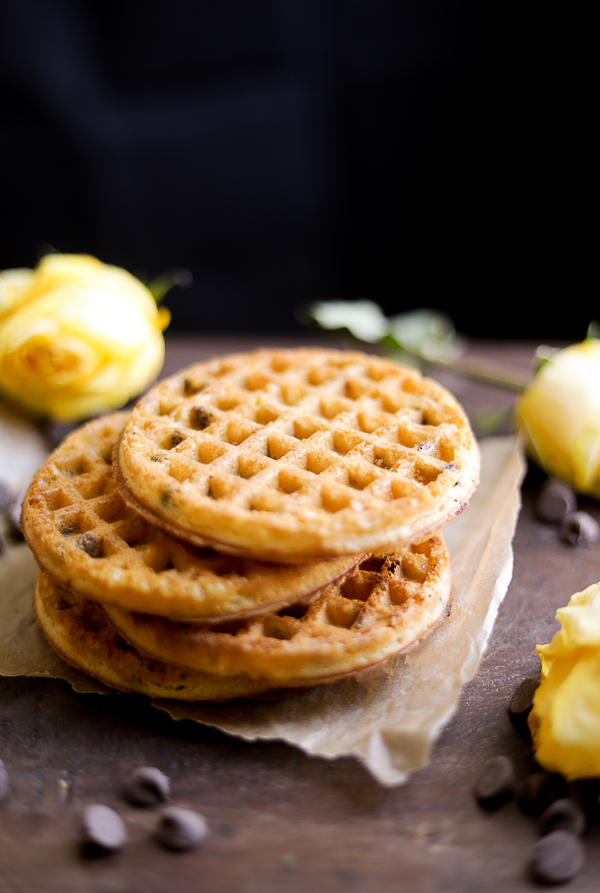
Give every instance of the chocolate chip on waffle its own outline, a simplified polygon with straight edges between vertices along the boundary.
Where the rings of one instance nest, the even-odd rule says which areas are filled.
[[[124,499],[138,511],[177,536],[227,552],[290,563],[374,551],[427,536],[463,509],[478,482],[479,452],[467,419],[457,401],[440,385],[392,361],[356,352],[304,348],[295,350],[269,350],[233,355],[197,365],[159,383],[135,406],[115,454],[115,471]]]

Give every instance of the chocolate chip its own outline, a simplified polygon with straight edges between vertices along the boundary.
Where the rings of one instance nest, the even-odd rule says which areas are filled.
[[[561,830],[556,830],[543,837],[535,844],[532,865],[534,876],[539,880],[549,884],[557,884],[564,883],[574,878],[584,865],[584,852],[581,842],[574,834]]]
[[[586,821],[584,813],[580,807],[574,800],[567,798],[562,798],[553,802],[545,811],[542,815],[540,821],[540,830],[543,835],[554,831],[563,830],[579,836],[584,832],[586,825]]]
[[[180,851],[192,849],[201,844],[207,837],[209,832],[207,822],[201,815],[186,809],[175,807],[170,807],[163,810],[157,832],[157,840],[166,848]]]
[[[168,449],[172,449],[178,446],[186,439],[181,433],[176,431],[171,434],[168,444],[166,448]]]
[[[80,521],[76,518],[71,518],[66,520],[59,526],[59,531],[63,537],[68,537],[76,534],[79,530]]]
[[[559,524],[566,515],[577,510],[577,499],[572,489],[564,483],[553,478],[549,478],[538,491],[535,503],[535,509],[538,519],[547,523]]]
[[[74,533],[79,533],[79,527],[80,523],[79,518],[64,518],[60,525],[59,530],[61,536],[73,536]]]
[[[6,550],[6,542],[4,537],[0,531],[0,557],[3,557],[2,556]]]
[[[22,539],[23,535],[21,530],[20,521],[22,504],[26,494],[27,488],[22,488],[16,495],[10,507],[7,515],[10,527],[11,534],[16,538]]]
[[[188,397],[193,395],[206,388],[206,382],[195,383],[191,381],[191,379],[186,378],[183,383],[183,387],[184,395]]]
[[[104,548],[102,540],[97,538],[94,534],[88,533],[82,536],[79,542],[79,547],[91,557],[96,559],[104,556]]]
[[[210,425],[213,417],[210,411],[200,406],[191,408],[189,419],[190,428],[191,427],[197,430],[203,430]]]
[[[0,802],[6,797],[8,789],[8,774],[5,765],[1,759],[0,762]]]
[[[134,771],[126,782],[123,791],[124,797],[131,803],[138,806],[152,806],[166,801],[170,795],[170,779],[158,769],[153,767],[140,767]]]
[[[488,760],[478,777],[474,786],[474,795],[482,807],[489,809],[496,809],[508,801],[512,796],[514,788],[514,771],[512,763],[507,756],[499,756]]]
[[[600,526],[592,516],[585,512],[580,511],[571,513],[564,518],[560,530],[560,536],[563,541],[569,544],[574,545],[589,543],[596,541],[600,535]]]
[[[13,501],[15,495],[12,489],[8,483],[1,479],[0,480],[0,513],[4,513],[8,511]]]
[[[517,802],[522,811],[528,815],[539,816],[556,800],[565,797],[567,792],[566,782],[560,776],[540,771],[530,774],[517,786],[515,794]]]
[[[164,490],[160,495],[159,499],[160,505],[167,509],[171,509],[173,505],[173,501],[170,494]]]
[[[126,841],[126,832],[124,824],[121,818],[113,809],[101,804],[93,804],[86,807],[83,814],[82,821],[85,839],[85,843],[104,851],[114,851],[120,849]]]
[[[527,722],[528,717],[533,705],[533,697],[539,685],[539,680],[534,677],[527,677],[519,684],[512,697],[508,709],[509,717],[517,729],[523,734],[528,735],[529,733]]]

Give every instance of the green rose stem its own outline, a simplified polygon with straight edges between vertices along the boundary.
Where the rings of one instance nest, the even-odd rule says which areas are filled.
[[[504,368],[476,360],[465,358],[459,358],[447,361],[434,358],[428,361],[425,356],[421,356],[422,360],[472,378],[518,392],[524,391],[533,381],[534,376],[544,364],[551,360],[552,354],[557,353],[559,349],[540,344],[534,353],[534,369],[533,373],[517,372],[510,372]]]
[[[165,295],[176,285],[185,288],[189,287],[192,283],[193,279],[191,272],[185,268],[174,268],[163,273],[151,282],[147,287],[152,294],[157,304],[161,302]]]
[[[396,351],[413,358],[426,365],[442,368],[483,382],[518,392],[525,390],[531,383],[533,379],[532,373],[510,371],[505,368],[462,356],[446,359],[429,355],[424,351],[402,345],[392,334],[386,334],[380,341],[381,346],[391,349],[392,354]],[[536,355],[538,362],[547,360],[542,348],[537,350]]]
[[[474,379],[518,392],[522,392],[532,382],[532,374],[513,372],[475,360],[463,358],[447,361],[420,357],[426,364],[440,367]]]

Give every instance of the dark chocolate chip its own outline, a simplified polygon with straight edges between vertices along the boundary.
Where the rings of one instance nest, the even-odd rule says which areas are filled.
[[[548,884],[561,884],[573,879],[583,867],[584,861],[584,852],[583,847],[578,837],[568,831],[558,830],[550,833],[540,839],[534,846],[533,863],[532,867],[534,875],[537,879]]]
[[[104,556],[104,548],[102,540],[97,537],[94,534],[88,533],[82,536],[79,542],[79,547],[91,557],[96,559]]]
[[[535,503],[535,509],[538,519],[547,523],[559,524],[566,515],[575,512],[577,508],[577,499],[572,489],[564,483],[553,478],[549,478],[538,491]]]
[[[515,691],[509,704],[508,711],[510,719],[518,730],[525,735],[529,734],[527,722],[528,717],[533,705],[533,697],[539,685],[539,680],[534,677],[526,677],[520,684]]]
[[[572,512],[564,518],[560,530],[560,536],[563,541],[572,545],[576,545],[590,543],[596,541],[600,535],[600,526],[592,516],[585,512]]]
[[[178,446],[186,439],[181,433],[176,431],[171,434],[167,448],[168,449],[172,449]]]
[[[59,531],[63,537],[67,537],[71,536],[75,534],[79,531],[79,520],[76,518],[72,518],[64,521],[59,527]]]
[[[568,831],[576,835],[580,835],[584,832],[586,825],[586,821],[584,813],[580,806],[574,800],[567,798],[562,798],[555,801],[545,810],[540,819],[540,830],[542,834],[547,834],[554,831],[561,830]]]
[[[474,784],[474,794],[480,805],[488,809],[494,809],[498,808],[508,801],[512,796],[514,788],[514,771],[512,763],[507,756],[499,756],[488,760]]]
[[[12,504],[15,495],[12,489],[8,483],[1,479],[0,480],[0,513],[4,513],[7,512]]]
[[[114,851],[120,849],[126,841],[126,833],[125,826],[120,816],[110,807],[100,804],[93,804],[86,807],[83,814],[82,821],[86,844],[94,846],[103,851]]]
[[[200,406],[191,408],[189,419],[189,423],[191,427],[197,430],[203,430],[210,425],[213,418],[212,413],[206,409]]]
[[[153,767],[140,767],[134,771],[124,785],[123,796],[131,803],[138,806],[152,806],[166,801],[170,795],[170,779],[158,769]]]
[[[201,815],[186,809],[175,807],[170,807],[163,810],[157,832],[157,840],[166,848],[180,851],[192,849],[201,844],[207,837],[209,832],[207,822]]]
[[[10,507],[7,515],[10,527],[11,534],[17,538],[22,539],[23,535],[21,530],[20,521],[22,504],[26,494],[27,488],[23,488],[16,495]]]
[[[0,557],[3,557],[2,556],[6,550],[6,542],[4,537],[2,533],[0,531]]]
[[[515,793],[517,802],[522,811],[528,815],[539,816],[556,800],[565,797],[567,792],[566,782],[560,776],[540,771],[531,774],[521,781],[517,787]]]
[[[185,378],[183,383],[183,387],[184,395],[188,397],[193,395],[206,388],[206,382],[203,382],[196,384],[189,379]]]
[[[8,774],[5,765],[1,759],[0,762],[0,802],[6,797],[8,789]]]

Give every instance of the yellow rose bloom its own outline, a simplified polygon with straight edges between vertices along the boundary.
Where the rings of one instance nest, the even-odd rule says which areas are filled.
[[[526,437],[528,454],[549,474],[560,478],[580,493],[600,497],[600,340],[589,338],[583,342],[557,352],[541,367],[533,382],[524,392],[517,403],[516,420]]]
[[[0,390],[15,402],[36,414],[62,421],[78,420],[121,406],[144,389],[161,371],[164,360],[164,340],[162,334],[169,321],[169,311],[157,306],[151,292],[138,280],[123,269],[107,265],[88,255],[47,255],[34,270],[10,270],[0,273]]]
[[[542,665],[541,683],[535,694],[529,721],[537,761],[549,771],[559,772],[569,779],[600,776],[600,582],[572,596],[567,607],[558,610],[556,616],[562,626],[548,645],[536,646]]]

